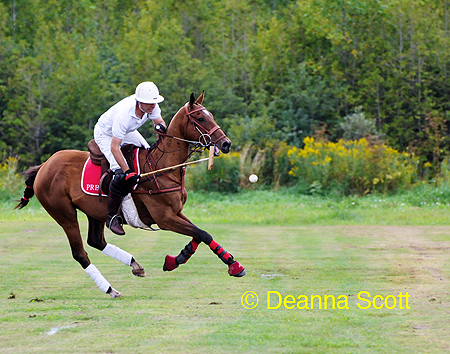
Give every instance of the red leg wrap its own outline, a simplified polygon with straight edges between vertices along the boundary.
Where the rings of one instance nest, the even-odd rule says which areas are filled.
[[[231,264],[235,262],[231,254],[230,254],[220,245],[216,242],[217,241],[212,240],[209,246],[214,253],[226,264]]]
[[[193,238],[190,242],[192,249],[192,254],[195,253],[195,252],[197,249],[199,245],[199,243],[197,243]]]
[[[210,248],[214,251],[219,245],[216,241],[212,240],[210,244],[209,245]]]

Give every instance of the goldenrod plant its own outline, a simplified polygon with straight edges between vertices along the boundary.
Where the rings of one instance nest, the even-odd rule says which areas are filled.
[[[19,191],[22,188],[23,184],[22,178],[18,172],[18,159],[14,157],[8,157],[4,162],[0,162],[0,202],[9,201],[20,194]]]
[[[417,167],[418,161],[412,154],[397,151],[383,143],[379,145],[371,145],[366,138],[355,140],[345,140],[341,139],[337,142],[318,141],[311,137],[305,137],[303,148],[291,147],[287,152],[291,168],[288,173],[297,180],[307,184],[314,190],[328,190],[339,187],[345,194],[356,194],[363,195],[374,191],[383,192],[394,192],[400,189],[408,188],[417,178]]]

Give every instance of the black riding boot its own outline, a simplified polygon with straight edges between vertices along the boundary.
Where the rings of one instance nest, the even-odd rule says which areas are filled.
[[[119,220],[121,220],[121,216],[117,214],[122,201],[123,197],[114,193],[110,191],[107,202],[107,209],[108,209],[107,213],[106,226],[114,233],[118,235],[125,235],[125,231],[123,229]]]

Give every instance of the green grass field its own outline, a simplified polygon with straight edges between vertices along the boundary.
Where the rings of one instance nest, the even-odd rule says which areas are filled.
[[[450,350],[450,336],[448,332],[450,257],[450,224],[445,216],[450,214],[449,205],[380,198],[331,200],[261,192],[233,196],[193,195],[186,209],[186,214],[201,227],[209,232],[246,267],[247,276],[238,279],[227,276],[227,267],[203,244],[188,263],[172,272],[162,272],[162,265],[166,253],[177,254],[189,239],[169,232],[147,232],[128,228],[126,237],[114,236],[107,230],[107,240],[131,253],[147,269],[147,278],[133,277],[130,268],[87,246],[91,260],[116,289],[123,293],[123,298],[113,299],[101,292],[71,256],[68,243],[62,229],[40,209],[36,201],[22,211],[10,212],[10,205],[3,205],[0,211],[0,353],[326,353],[401,353],[406,352],[441,353]],[[256,305],[255,297],[242,295],[250,291],[257,294],[259,302],[254,309],[245,309]],[[87,234],[85,219],[80,216],[83,234]]]

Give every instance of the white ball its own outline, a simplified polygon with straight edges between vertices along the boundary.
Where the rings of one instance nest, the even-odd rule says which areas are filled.
[[[254,174],[251,174],[249,177],[249,181],[252,183],[254,183],[258,181],[258,176]]]

